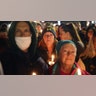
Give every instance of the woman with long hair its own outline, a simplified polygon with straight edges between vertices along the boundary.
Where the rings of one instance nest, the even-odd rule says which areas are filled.
[[[49,26],[48,26],[43,30],[42,35],[42,37],[40,42],[38,44],[38,50],[37,48],[38,52],[38,55],[42,57],[48,66],[52,65],[50,63],[50,61],[56,62],[55,61],[57,56],[56,55],[56,49],[55,48],[57,43],[56,34],[53,28]],[[54,60],[53,61],[53,59],[54,59]]]

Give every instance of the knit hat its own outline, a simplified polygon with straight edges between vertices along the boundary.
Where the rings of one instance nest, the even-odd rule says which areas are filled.
[[[74,42],[70,40],[60,40],[57,44],[56,48],[58,55],[61,48],[64,44],[66,44],[70,43],[76,46]]]
[[[42,33],[42,38],[43,36],[46,32],[51,32],[54,36],[56,39],[56,34],[53,28],[49,26],[45,28]]]

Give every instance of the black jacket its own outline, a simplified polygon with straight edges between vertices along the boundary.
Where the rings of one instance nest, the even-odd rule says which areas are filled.
[[[33,71],[34,72],[35,72],[39,75],[47,74],[46,73],[46,71],[48,67],[47,67],[45,63],[41,57],[36,57],[36,56],[32,58],[30,58],[30,54],[28,53],[21,52],[14,50],[10,50],[8,51],[4,54],[2,55],[0,59],[1,59],[1,62],[4,72],[5,75],[31,75]]]
[[[45,73],[47,66],[45,66],[45,62],[43,62],[43,60],[36,56],[36,48],[37,42],[36,35],[36,31],[32,24],[30,22],[26,21],[25,22],[29,25],[30,29],[30,30],[32,33],[32,41],[27,53],[26,53],[19,49],[17,45],[16,46],[15,38],[15,34],[14,34],[16,26],[19,21],[14,21],[14,23],[13,21],[9,30],[8,35],[10,47],[10,49],[8,49],[1,57],[0,55],[0,60],[2,64],[4,72],[4,74],[13,75],[28,75],[26,74],[30,75],[29,74],[31,75],[33,71],[36,71],[38,75],[39,74],[45,74]]]

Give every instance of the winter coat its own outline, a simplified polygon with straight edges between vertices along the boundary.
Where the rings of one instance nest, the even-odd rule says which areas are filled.
[[[14,23],[13,21],[9,30],[8,35],[10,47],[0,58],[1,63],[4,71],[4,74],[9,75],[31,75],[33,71],[37,73],[35,74],[42,75],[40,74],[45,74],[46,69],[47,71],[47,66],[46,66],[44,61],[40,57],[36,56],[36,50],[37,42],[36,35],[36,31],[33,26],[30,22],[26,21],[24,22],[28,23],[29,26],[32,33],[32,38],[31,36],[32,41],[27,53],[26,53],[19,49],[17,45],[16,46],[15,37],[15,29],[18,22],[19,21],[14,21]]]

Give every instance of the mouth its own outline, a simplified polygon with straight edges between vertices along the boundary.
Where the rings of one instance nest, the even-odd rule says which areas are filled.
[[[71,59],[65,59],[68,60],[73,60]]]
[[[50,40],[47,40],[47,42],[50,42]]]

